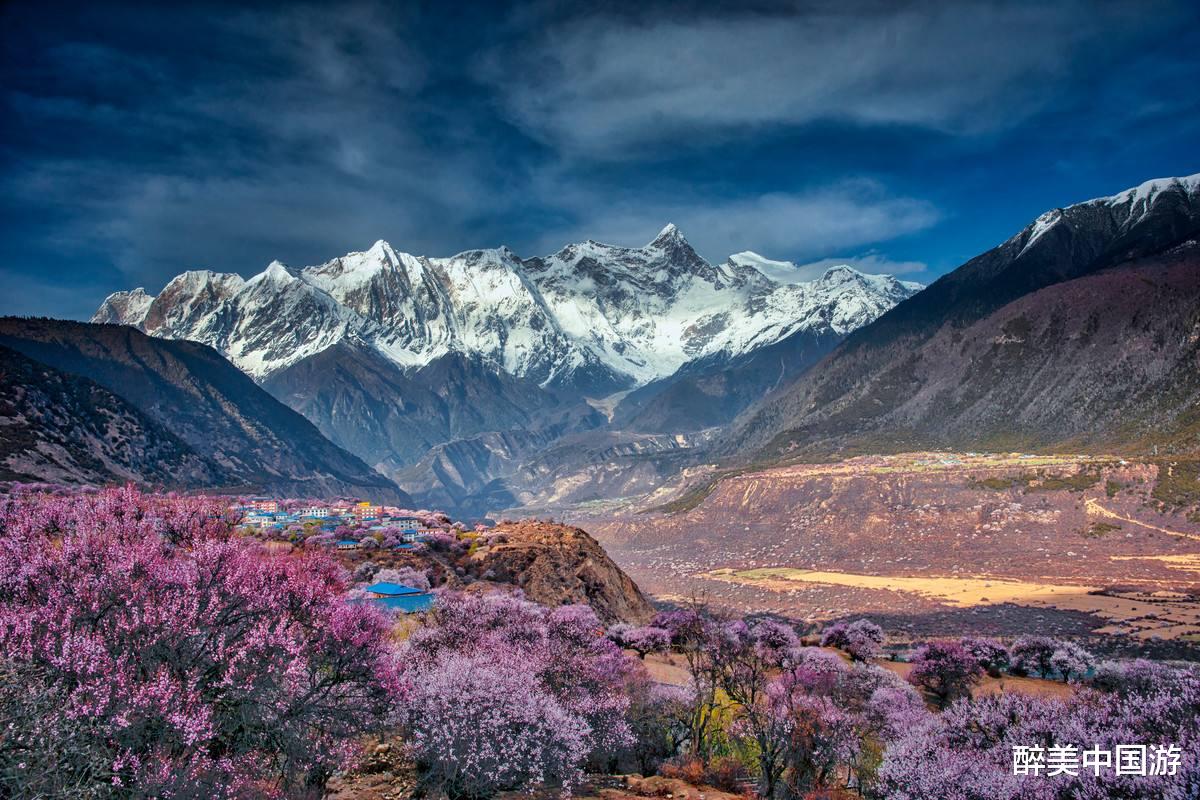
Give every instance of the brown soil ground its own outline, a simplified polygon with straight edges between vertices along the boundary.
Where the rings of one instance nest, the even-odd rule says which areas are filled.
[[[712,787],[692,785],[681,780],[656,776],[645,777],[634,775],[588,775],[580,786],[575,787],[570,796],[579,800],[633,800],[643,798],[671,798],[675,800],[745,800],[743,795],[729,793]],[[411,764],[391,757],[387,752],[373,752],[361,769],[331,778],[324,800],[406,800],[414,795],[416,776]],[[561,800],[562,792],[558,787],[547,787],[530,793],[503,792],[497,795],[497,800]],[[445,794],[431,792],[423,795],[430,800],[444,800]]]

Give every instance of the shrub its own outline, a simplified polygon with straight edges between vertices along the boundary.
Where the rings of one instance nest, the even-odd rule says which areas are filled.
[[[742,793],[746,782],[752,778],[744,763],[737,758],[726,756],[719,757],[707,762],[694,756],[687,756],[664,763],[660,770],[660,774],[665,777],[683,781],[694,786],[709,786],[728,793]]]
[[[633,735],[625,753],[633,760],[641,774],[650,775],[665,760],[676,755],[688,735],[688,725],[693,699],[689,688],[656,683],[643,671],[629,682],[627,690],[631,702],[626,716]]]
[[[704,783],[727,793],[739,793],[743,791],[746,783],[751,777],[744,763],[740,759],[726,756],[717,758],[707,766],[704,775]]]
[[[692,785],[705,785],[707,770],[704,760],[695,756],[686,756],[666,762],[662,765],[659,771],[663,777],[680,780]]]

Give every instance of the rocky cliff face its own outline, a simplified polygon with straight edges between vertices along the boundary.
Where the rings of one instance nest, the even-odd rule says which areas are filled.
[[[843,451],[892,452],[929,446],[988,448],[1096,446],[1139,449],[1156,443],[1187,449],[1195,448],[1196,363],[1197,275],[1200,270],[1200,176],[1152,181],[1114,196],[1047,212],[1002,245],[972,260],[849,336],[829,357],[741,417],[717,449],[730,459],[743,461]],[[1175,430],[1176,439],[1159,434]]]

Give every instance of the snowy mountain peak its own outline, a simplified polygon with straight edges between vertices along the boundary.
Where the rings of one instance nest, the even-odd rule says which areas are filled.
[[[173,303],[175,298],[204,296],[210,298],[225,298],[240,290],[246,281],[239,275],[231,273],[219,273],[209,270],[191,270],[180,274],[166,284],[155,300],[163,299],[167,303]]]
[[[393,266],[397,264],[399,260],[397,253],[389,243],[381,239],[375,242],[368,250],[365,254]]]
[[[850,281],[855,281],[866,277],[864,274],[847,264],[841,264],[832,266],[826,269],[818,281],[824,283],[844,283]]]
[[[659,252],[669,259],[682,265],[685,264],[693,268],[707,264],[695,251],[679,229],[674,224],[668,223],[660,232],[652,242],[641,249],[645,252]]]
[[[1179,177],[1168,177],[1149,180],[1135,187],[1125,190],[1110,197],[1099,199],[1108,201],[1110,205],[1117,205],[1133,201],[1144,200],[1149,201],[1162,192],[1169,189],[1176,188],[1187,194],[1194,194],[1200,192],[1200,173]]]
[[[589,385],[589,391],[614,391],[668,376],[691,360],[719,354],[737,356],[804,329],[841,333],[867,322],[916,290],[889,278],[882,281],[844,267],[809,283],[774,281],[762,273],[763,265],[793,266],[744,252],[715,267],[698,255],[675,225],[669,223],[649,245],[637,249],[590,242],[568,245],[554,255],[523,261],[507,247],[469,250],[447,258],[419,257],[396,251],[386,242],[296,271],[276,261],[251,279],[194,271],[174,278],[157,298],[134,292],[113,294],[96,313],[96,320],[136,325],[157,336],[198,340],[212,345],[253,377],[263,379],[342,341],[368,348],[405,370],[419,368],[449,354],[463,354],[506,373],[548,385]]]
[[[296,274],[280,261],[274,259],[266,268],[263,272],[251,279],[251,281],[264,281],[289,283],[297,279]]]
[[[1046,234],[1064,224],[1069,228],[1081,224],[1086,225],[1090,215],[1101,209],[1119,229],[1127,231],[1147,217],[1153,207],[1161,201],[1171,202],[1171,198],[1183,197],[1184,202],[1194,203],[1200,200],[1200,173],[1194,175],[1153,179],[1113,195],[1091,199],[1062,208],[1052,209],[1040,215],[1024,229],[1006,242],[1010,246],[1019,247],[1019,256],[1047,239]]]
[[[93,318],[93,322],[115,324],[139,324],[144,320],[149,309],[155,298],[145,292],[144,288],[139,287],[129,291],[121,291],[110,294],[103,302]]]
[[[686,239],[674,223],[668,223],[647,246],[649,247],[660,246],[669,242],[686,242]]]

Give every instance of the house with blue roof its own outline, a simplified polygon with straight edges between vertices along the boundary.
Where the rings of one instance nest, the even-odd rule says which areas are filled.
[[[424,593],[422,590],[402,584],[387,582],[379,582],[365,588],[365,591],[377,597],[384,597],[399,596]]]
[[[406,585],[389,582],[379,582],[367,587],[365,591],[372,596],[372,601],[383,608],[404,613],[412,613],[426,611],[432,606],[435,598],[432,593]]]

